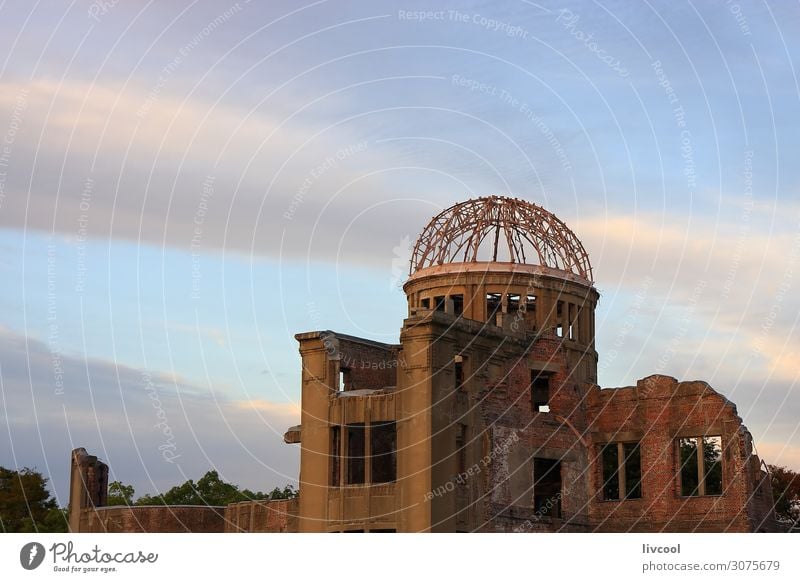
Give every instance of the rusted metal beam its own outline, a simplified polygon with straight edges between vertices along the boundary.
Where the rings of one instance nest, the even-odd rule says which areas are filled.
[[[417,240],[412,256],[410,274],[428,267],[449,263],[486,261],[537,264],[573,273],[593,282],[592,268],[587,252],[578,238],[560,219],[540,206],[521,199],[497,196],[488,196],[459,203],[445,210],[431,220]]]

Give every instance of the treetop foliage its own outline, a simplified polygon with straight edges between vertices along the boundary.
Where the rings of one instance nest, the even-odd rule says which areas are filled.
[[[67,519],[66,512],[58,507],[56,502],[47,489],[47,480],[41,473],[29,468],[24,468],[17,471],[0,467],[0,533],[58,533],[67,531]]]
[[[276,487],[270,492],[254,492],[247,489],[240,490],[237,486],[222,480],[216,470],[210,470],[196,482],[191,479],[180,485],[176,486],[161,494],[153,495],[143,495],[134,501],[135,492],[133,487],[117,481],[113,482],[109,485],[108,505],[179,505],[224,506],[233,503],[257,500],[266,500],[289,499],[297,496],[297,492],[291,485],[287,485],[282,489]]]

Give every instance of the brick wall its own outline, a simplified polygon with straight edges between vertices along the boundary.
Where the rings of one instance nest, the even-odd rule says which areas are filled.
[[[336,336],[339,346],[333,350],[328,350],[334,355],[338,355],[340,368],[347,368],[347,390],[366,389],[379,389],[397,385],[397,370],[400,364],[398,360],[398,349],[393,346],[383,346],[379,344],[363,341],[354,341],[342,336]]]
[[[285,500],[259,501],[231,504],[225,508],[225,533],[246,532],[269,533],[294,533],[298,531],[297,519],[299,500],[296,498]]]
[[[673,378],[658,375],[645,378],[632,387],[602,390],[594,388],[589,395],[592,438],[595,444],[590,452],[593,497],[591,507],[593,527],[599,531],[687,531],[708,532],[719,531],[742,532],[754,530],[753,520],[757,515],[768,522],[768,503],[756,508],[755,483],[752,465],[759,462],[753,455],[747,432],[738,416],[734,405],[704,382],[679,382]],[[680,460],[677,451],[677,438],[719,435],[722,439],[722,463],[723,495],[682,497],[679,485]],[[599,455],[600,443],[639,441],[641,449],[642,499],[606,502],[602,496],[602,468]]]
[[[224,529],[224,507],[192,506],[153,506],[131,507],[118,506],[83,510],[81,517],[80,533],[222,533]]]
[[[576,382],[569,372],[568,354],[560,338],[540,337],[527,352],[503,350],[505,365],[501,379],[487,382],[479,397],[483,429],[492,439],[488,449],[497,451],[487,475],[483,530],[492,531],[603,531],[741,532],[774,530],[769,481],[753,451],[751,438],[733,404],[705,382],[679,382],[673,378],[657,375],[640,380],[636,386],[604,390]],[[677,438],[719,435],[722,440],[722,496],[681,496]],[[624,500],[604,500],[602,492],[602,467],[599,456],[600,445],[609,442],[640,442],[643,498]],[[563,518],[544,517],[533,509],[532,497],[535,487],[530,460],[534,457],[561,459],[562,496],[560,500]],[[530,396],[530,362],[547,362],[552,371],[550,413],[532,412]],[[513,445],[501,447],[514,432]]]
[[[530,348],[507,354],[506,365],[499,383],[488,383],[480,399],[484,427],[492,436],[492,449],[496,452],[489,473],[489,494],[485,507],[486,531],[588,531],[589,522],[586,448],[581,440],[585,425],[585,406],[582,389],[571,375],[562,339],[550,334],[538,338]],[[532,461],[536,457],[561,461],[562,495],[552,501],[561,505],[562,518],[545,516],[534,508],[533,494],[536,488]],[[550,413],[533,411],[530,391],[531,369],[544,363],[550,371]]]

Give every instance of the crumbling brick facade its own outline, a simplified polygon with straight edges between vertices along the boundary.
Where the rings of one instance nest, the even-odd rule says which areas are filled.
[[[603,531],[727,531],[740,532],[772,530],[775,526],[770,505],[772,492],[768,490],[768,478],[752,448],[752,440],[737,413],[735,405],[704,382],[680,382],[667,376],[652,376],[639,381],[636,386],[609,390],[593,389],[590,394],[591,431],[594,442],[637,441],[641,443],[642,499],[609,502],[602,499],[602,473],[599,462],[594,462],[592,477],[594,484],[593,522]],[[721,437],[722,447],[722,491],[720,495],[684,496],[680,486],[681,464],[677,448],[679,439],[710,435]]]

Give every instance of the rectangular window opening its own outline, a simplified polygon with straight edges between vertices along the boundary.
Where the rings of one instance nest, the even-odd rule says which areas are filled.
[[[624,466],[625,482],[625,491],[624,495],[626,499],[638,499],[642,497],[641,486],[641,452],[639,443],[623,443]]]
[[[515,313],[520,311],[521,305],[521,296],[518,294],[507,294],[507,309],[508,313]]]
[[[561,465],[560,461],[535,457],[533,461],[534,493],[534,509],[539,516],[561,518],[561,491],[562,487],[561,476]]]
[[[396,422],[378,422],[370,425],[371,463],[371,480],[373,484],[394,482],[396,478]]]
[[[722,441],[721,436],[686,437],[678,440],[678,452],[680,463],[679,471],[680,491],[682,496],[714,496],[723,494]]]
[[[351,377],[350,373],[350,369],[345,367],[340,367],[339,380],[338,390],[342,392],[350,389]]]
[[[464,305],[464,295],[452,295],[451,298],[453,302],[453,312],[456,317],[460,317],[463,313]]]
[[[365,427],[363,423],[347,425],[347,450],[346,483],[350,485],[363,484],[365,480]]]
[[[445,296],[435,296],[434,299],[434,308],[436,311],[445,312],[446,308]]]
[[[526,295],[525,314],[525,320],[528,330],[532,331],[536,331],[536,297],[533,295]]]
[[[487,322],[492,323],[496,322],[497,314],[502,310],[502,294],[496,293],[489,293],[486,297],[486,302]]]
[[[640,444],[637,442],[619,443],[608,443],[601,446],[602,490],[604,500],[637,499],[641,498],[641,461]]]
[[[566,329],[566,335],[568,339],[573,340],[575,339],[575,324],[576,316],[575,318],[576,309],[574,305],[570,303],[565,303],[566,313],[564,318]]]
[[[704,483],[704,495],[722,495],[722,442],[721,437],[716,436],[714,437],[703,437],[704,468],[705,470]]]
[[[682,496],[695,496],[700,494],[699,489],[699,473],[698,438],[683,438],[679,440],[680,466],[680,488]]]
[[[421,301],[421,307],[424,309],[430,309],[430,298],[423,298]]]
[[[456,356],[456,359],[454,363],[454,387],[457,391],[463,387],[464,379],[463,360],[460,356]]]
[[[602,463],[603,493],[603,499],[608,500],[617,500],[620,498],[619,477],[619,466],[618,447],[616,443],[608,443],[602,447],[601,453]]]
[[[530,370],[531,377],[530,386],[532,411],[537,412],[550,413],[550,408],[549,402],[550,394],[550,379],[549,375],[536,370]]]

